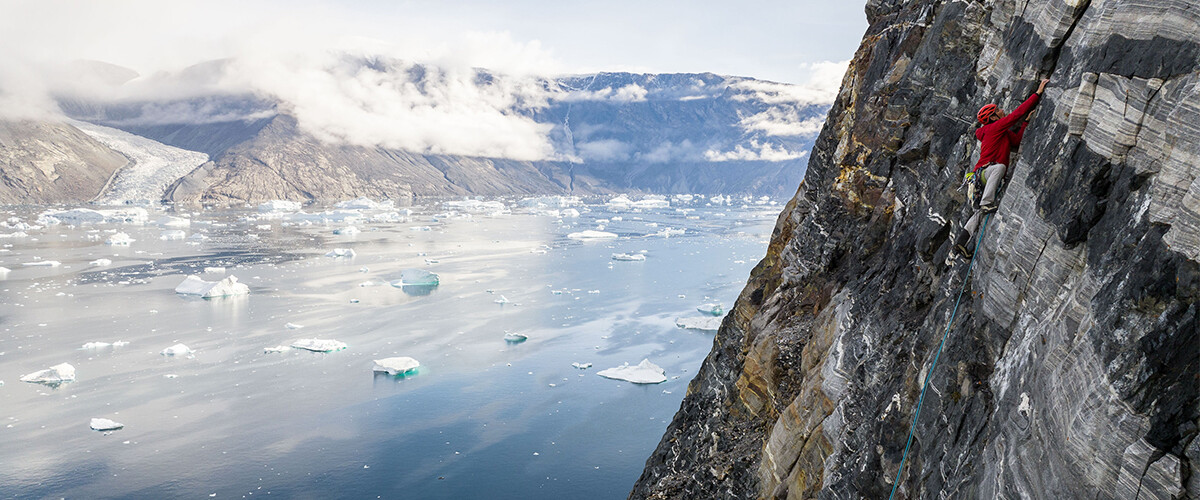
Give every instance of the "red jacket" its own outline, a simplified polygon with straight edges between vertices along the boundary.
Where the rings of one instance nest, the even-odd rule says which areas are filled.
[[[1012,125],[1023,118],[1028,113],[1032,110],[1039,100],[1039,95],[1035,93],[1010,114],[978,129],[975,134],[977,140],[982,142],[979,160],[976,165],[975,170],[992,163],[1009,165],[1009,158],[1011,149],[1019,145],[1028,122],[1022,122],[1016,131],[1011,130]]]

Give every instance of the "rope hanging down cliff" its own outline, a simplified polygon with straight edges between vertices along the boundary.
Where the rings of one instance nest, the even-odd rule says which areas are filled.
[[[951,316],[932,363],[927,373],[914,414],[903,455],[889,498],[891,500],[897,491],[901,476],[913,437],[923,401],[942,351],[954,322],[962,297],[968,285],[977,251],[972,254],[970,263]],[[985,218],[976,242],[977,249],[982,240],[991,217],[989,213]]]

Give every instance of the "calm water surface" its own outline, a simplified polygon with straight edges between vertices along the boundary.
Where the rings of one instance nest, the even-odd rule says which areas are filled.
[[[514,211],[506,215],[461,214],[434,203],[399,221],[346,220],[347,215],[266,217],[254,210],[168,214],[193,219],[185,234],[206,234],[207,240],[161,240],[163,211],[151,208],[148,224],[51,225],[1,240],[0,265],[11,269],[0,287],[0,498],[209,498],[276,496],[292,498],[625,498],[685,394],[686,386],[712,345],[712,332],[678,329],[674,318],[700,315],[694,308],[709,301],[731,306],[764,249],[780,207],[739,203],[735,206],[671,208],[614,212],[602,205],[580,206],[581,218],[562,218]],[[178,296],[173,291],[186,275],[219,265],[251,287],[250,296],[207,300]],[[596,371],[647,358],[665,369],[667,382],[642,386],[598,376]],[[439,273],[441,285],[425,295],[388,286],[407,267]],[[66,361],[76,367],[78,380],[55,387],[21,382],[19,377]],[[422,363],[416,375],[396,377],[372,373],[374,358],[411,356]],[[302,338],[337,339],[350,346],[340,352],[263,351]],[[620,239],[578,242],[566,235],[601,225]],[[91,417],[112,418],[126,428],[105,434],[88,428]],[[44,208],[30,207],[5,214],[32,225]],[[196,352],[188,357],[164,357],[159,351],[181,342]],[[104,244],[116,229],[137,240],[127,247]],[[615,262],[610,255],[645,250],[645,262]],[[354,259],[335,259],[323,255],[335,247],[355,249]],[[119,341],[127,346],[84,350],[82,343]],[[22,267],[37,258],[62,262],[58,267]],[[332,234],[350,222],[363,231],[355,236]],[[507,344],[505,331],[529,335],[525,343]],[[654,236],[667,227],[687,230],[683,236]],[[113,260],[108,267],[88,266],[98,257]],[[594,364],[581,371],[572,362]]]

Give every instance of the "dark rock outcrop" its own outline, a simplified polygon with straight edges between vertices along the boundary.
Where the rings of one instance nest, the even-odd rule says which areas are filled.
[[[128,161],[126,157],[100,143],[73,126],[63,123],[26,120],[22,121],[0,121],[0,203],[52,203],[90,200],[100,194],[115,171],[126,165]]]
[[[896,498],[1200,498],[1200,319],[1200,90],[1200,7],[1184,0],[1003,0],[991,2],[869,0],[866,11],[871,24],[813,152],[804,183],[781,215],[768,251],[714,340],[714,346],[630,497],[636,498],[887,498],[895,480],[924,378],[932,375]],[[997,215],[990,221],[937,368],[929,370],[969,268],[965,261],[946,262],[955,225],[969,214],[957,186],[976,152],[973,116],[988,101],[1012,110],[1047,74],[1052,82],[1018,152]]]

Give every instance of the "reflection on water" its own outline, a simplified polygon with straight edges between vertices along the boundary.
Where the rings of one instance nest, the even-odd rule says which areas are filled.
[[[470,217],[433,206],[402,218],[369,212],[294,216],[208,211],[192,214],[187,240],[163,239],[168,228],[154,224],[26,228],[27,237],[5,238],[0,265],[11,269],[0,283],[0,491],[7,497],[218,497],[268,494],[307,498],[345,497],[502,498],[624,497],[686,393],[687,384],[712,345],[712,332],[677,329],[675,318],[696,315],[700,303],[732,304],[766,244],[777,210],[770,207],[705,207],[701,202],[690,212],[668,208],[613,214],[601,206],[582,207],[578,219],[520,213]],[[252,289],[249,296],[202,299],[172,293],[189,273],[214,282],[232,274]],[[659,385],[637,385],[595,376],[595,371],[647,359],[664,368],[669,380]],[[56,387],[20,382],[19,377],[62,363],[74,365],[78,379]],[[411,356],[422,364],[417,372],[398,377],[372,371],[374,359]],[[326,353],[274,348],[300,339],[330,339],[348,343],[348,349]],[[440,284],[390,286],[407,268],[437,273]],[[622,238],[599,241],[570,240],[566,234],[602,227]],[[110,418],[126,427],[106,434],[89,429],[90,418]],[[118,229],[136,239],[129,247],[103,244]],[[163,356],[160,351],[181,342],[194,352],[185,356]],[[8,213],[31,225],[41,208]],[[611,255],[643,253],[646,261],[613,261]],[[351,222],[363,232],[351,236],[332,233]],[[61,261],[58,267],[21,266],[36,259]],[[354,257],[326,257],[332,248],[354,249]],[[85,342],[129,343],[83,350]],[[524,342],[511,342],[506,333],[527,336]]]

